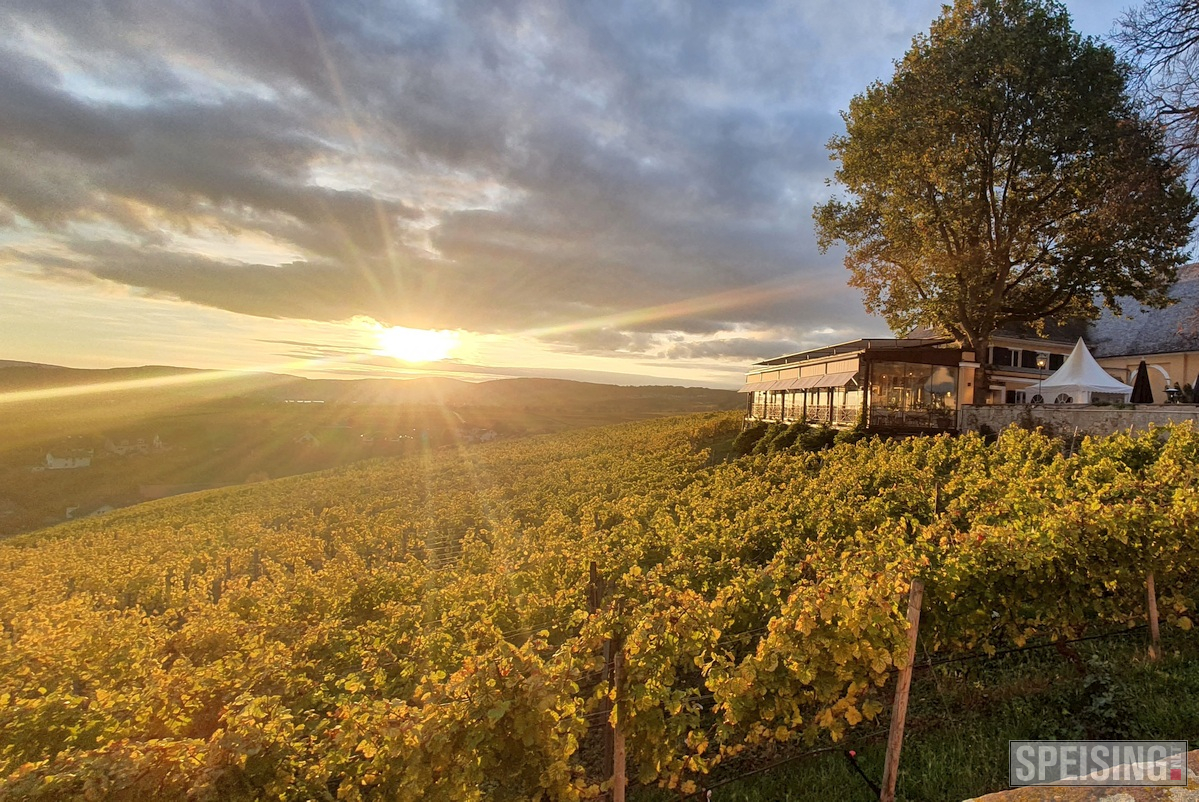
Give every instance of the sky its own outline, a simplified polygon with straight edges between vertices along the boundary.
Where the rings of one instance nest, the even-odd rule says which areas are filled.
[[[0,0],[0,282],[0,358],[92,368],[157,364],[337,377],[444,375],[472,380],[513,376],[541,376],[616,383],[736,387],[750,362],[797,350],[889,332],[882,319],[865,314],[837,249],[819,253],[811,209],[831,195],[827,140],[844,130],[839,112],[874,79],[889,79],[893,64],[940,11],[941,3],[921,0],[667,0],[616,2],[329,0]],[[1073,0],[1067,4],[1080,33],[1105,37],[1128,2]]]

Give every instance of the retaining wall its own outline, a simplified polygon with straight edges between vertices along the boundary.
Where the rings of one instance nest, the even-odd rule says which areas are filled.
[[[984,425],[997,432],[1013,423],[1028,423],[1043,426],[1054,434],[1072,434],[1077,427],[1079,434],[1103,435],[1122,430],[1147,428],[1151,425],[1161,426],[1191,420],[1199,427],[1199,406],[1192,405],[1164,406],[1158,405],[1124,409],[1101,407],[1062,405],[1033,406],[1019,405],[990,405],[986,406],[966,406],[961,409],[960,426],[961,431],[977,431]]]

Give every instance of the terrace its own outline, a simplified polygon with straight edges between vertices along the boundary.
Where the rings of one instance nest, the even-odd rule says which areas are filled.
[[[963,359],[963,352],[947,339],[865,339],[783,356],[754,364],[741,391],[747,394],[746,420],[790,423],[802,421],[846,429],[862,421],[868,430],[893,432],[954,430],[957,425],[957,411],[962,393],[963,368],[971,369],[966,381],[972,380],[974,363]]]

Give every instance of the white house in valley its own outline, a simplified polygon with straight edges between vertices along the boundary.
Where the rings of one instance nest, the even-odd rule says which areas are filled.
[[[45,469],[52,470],[83,468],[90,467],[94,452],[77,450],[63,453],[60,457],[48,451],[45,457]]]

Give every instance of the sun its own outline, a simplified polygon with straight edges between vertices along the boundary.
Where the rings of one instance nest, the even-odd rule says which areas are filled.
[[[399,326],[380,329],[377,333],[379,353],[407,362],[418,363],[439,361],[446,358],[452,354],[459,341],[459,334],[455,331],[414,329]]]

